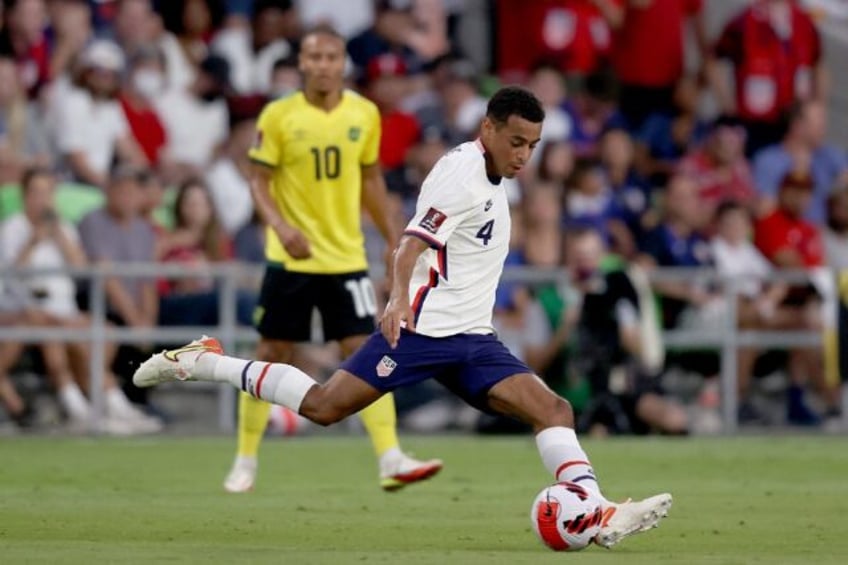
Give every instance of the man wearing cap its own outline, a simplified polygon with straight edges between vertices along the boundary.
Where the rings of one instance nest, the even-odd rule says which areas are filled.
[[[124,67],[124,57],[119,47],[112,42],[100,40],[92,43],[81,53],[75,84],[54,102],[56,113],[54,134],[56,143],[70,173],[77,181],[102,188],[106,186],[110,167],[115,159],[139,166],[146,165],[147,161],[135,142],[117,98],[120,74]]]

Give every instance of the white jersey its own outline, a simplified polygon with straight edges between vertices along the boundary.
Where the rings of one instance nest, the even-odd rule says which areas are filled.
[[[491,179],[487,176],[483,146],[478,141],[465,143],[455,148],[440,159],[423,182],[415,213],[404,233],[421,238],[431,246],[418,259],[413,271],[409,292],[411,304],[415,315],[416,332],[427,336],[442,337],[464,333],[489,334],[494,333],[492,318],[496,290],[509,249],[510,231],[510,211],[504,184],[500,179]]]

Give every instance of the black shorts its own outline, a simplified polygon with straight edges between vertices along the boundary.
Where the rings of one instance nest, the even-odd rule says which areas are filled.
[[[338,340],[352,336],[371,334],[375,328],[376,301],[373,287],[366,271],[340,274],[318,274],[291,272],[278,265],[267,265],[254,318],[255,326],[262,337],[269,339],[296,342],[310,341],[313,309],[317,308],[321,316],[325,341]]]

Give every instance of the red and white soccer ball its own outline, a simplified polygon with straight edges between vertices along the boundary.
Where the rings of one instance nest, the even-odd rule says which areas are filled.
[[[578,551],[588,546],[601,529],[603,511],[600,501],[594,494],[578,484],[566,481],[556,483],[544,488],[535,499],[531,511],[531,520],[534,531],[542,542],[554,551]]]

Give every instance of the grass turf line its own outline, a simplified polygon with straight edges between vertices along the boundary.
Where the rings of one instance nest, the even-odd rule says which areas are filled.
[[[0,562],[123,563],[156,562],[183,563],[461,563],[625,563],[632,565],[672,563],[699,564],[822,564],[848,562],[848,525],[844,522],[848,488],[848,453],[844,439],[810,437],[610,440],[585,444],[608,498],[641,497],[668,490],[675,495],[675,507],[659,529],[627,540],[610,552],[594,546],[576,555],[556,554],[543,547],[530,530],[529,514],[531,499],[550,479],[539,461],[532,438],[406,437],[405,447],[424,457],[442,457],[447,465],[441,476],[393,495],[379,491],[375,463],[365,438],[312,437],[270,441],[264,445],[257,491],[246,495],[227,495],[220,486],[231,459],[234,441],[228,438],[83,439],[19,438],[0,440]]]

